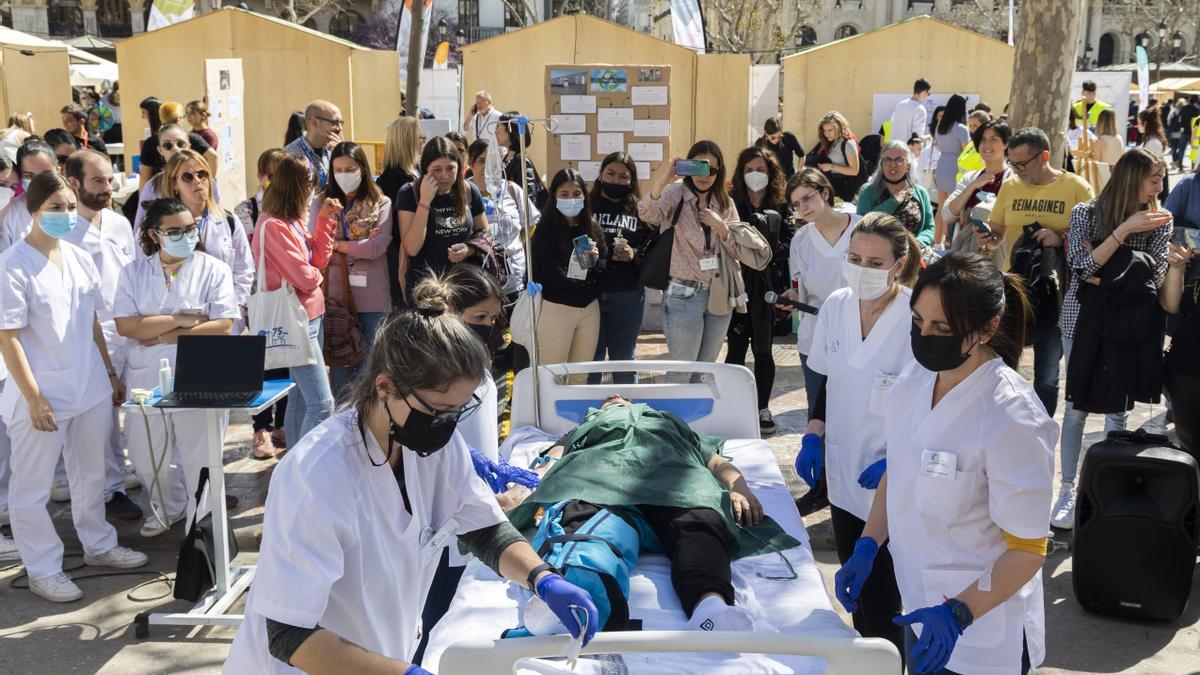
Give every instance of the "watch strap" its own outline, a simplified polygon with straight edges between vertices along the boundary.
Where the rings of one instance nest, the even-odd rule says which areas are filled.
[[[948,598],[944,604],[948,606],[957,622],[964,631],[967,628],[973,623],[974,617],[971,611],[967,605],[961,601],[954,598]]]
[[[531,592],[537,595],[535,583],[536,578],[543,572],[547,572],[558,573],[557,569],[547,563],[543,563],[534,567],[529,573],[527,577],[527,586]]]

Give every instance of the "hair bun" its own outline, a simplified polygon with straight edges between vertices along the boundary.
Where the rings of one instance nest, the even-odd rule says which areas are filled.
[[[448,308],[448,304],[445,298],[438,295],[431,295],[415,299],[415,307],[417,311],[426,316],[431,317],[436,317],[445,314]]]

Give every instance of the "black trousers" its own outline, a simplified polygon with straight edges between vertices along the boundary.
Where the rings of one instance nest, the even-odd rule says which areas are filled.
[[[261,429],[272,431],[277,428],[282,429],[284,425],[284,420],[287,404],[287,397],[285,396],[274,405],[253,416],[253,429],[256,433]],[[264,380],[283,379],[290,379],[287,368],[269,370],[264,373]]]
[[[734,602],[734,592],[731,579],[730,554],[734,541],[718,511],[707,508],[686,508],[638,505],[639,509],[660,541],[671,564],[672,584],[686,613],[690,617],[701,597],[708,593],[717,593],[731,606]]]
[[[752,352],[754,356],[753,368],[757,392],[757,407],[761,410],[769,407],[770,396],[776,375],[776,365],[773,359],[771,334],[770,330],[755,332],[750,314],[744,314],[735,312],[727,335],[727,353],[725,364],[745,365],[747,353]]]
[[[852,615],[855,629],[864,637],[884,638],[895,644],[904,661],[905,657],[903,629],[893,624],[892,619],[902,611],[902,604],[895,577],[892,558],[885,542],[880,547],[870,575],[865,583],[857,600],[858,610]],[[831,505],[831,522],[834,534],[836,551],[839,561],[844,564],[851,557],[856,542],[862,535],[866,523],[847,511]]]
[[[422,636],[411,663],[420,665],[427,647],[432,630],[448,610],[466,566],[450,566],[448,557],[449,547],[443,549],[441,558],[422,610]],[[457,546],[457,542],[451,545]]]

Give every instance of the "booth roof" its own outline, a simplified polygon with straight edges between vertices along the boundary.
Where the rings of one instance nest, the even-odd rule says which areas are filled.
[[[971,30],[928,15],[922,15],[890,24],[826,43],[805,47],[786,57],[783,60],[799,56],[806,56],[818,51],[841,46],[854,40],[896,29],[897,27],[912,23],[921,23],[928,22],[946,28],[968,33],[982,40],[994,41],[1003,43],[1004,42]]]
[[[271,23],[283,28],[308,34],[313,37],[336,43],[350,48],[367,51],[374,51],[369,48],[354,42],[296,24],[286,20],[255,12],[234,7],[224,7],[218,10],[204,13],[166,27],[141,33],[121,40],[122,45],[131,44],[147,37],[156,35],[195,22],[209,21],[214,17],[223,16],[227,13],[237,13],[246,17]]]

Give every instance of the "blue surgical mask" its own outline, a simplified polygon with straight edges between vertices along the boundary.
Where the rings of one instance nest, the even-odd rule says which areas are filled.
[[[30,183],[31,183],[31,179],[21,179],[21,184],[22,192],[28,191]]]
[[[576,199],[557,199],[556,204],[558,211],[563,215],[567,217],[574,217],[579,215],[582,211],[584,207],[584,198],[578,198]]]
[[[176,240],[171,237],[160,232],[160,239],[163,250],[170,256],[174,258],[188,258],[192,255],[195,248],[199,241],[199,234],[198,230],[192,230],[178,240]]]
[[[77,222],[77,215],[75,211],[65,211],[63,212],[41,212],[39,221],[41,229],[49,236],[58,239],[62,238],[71,233]]]

